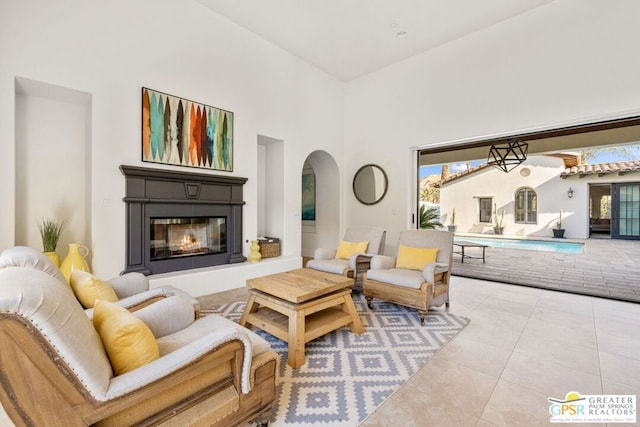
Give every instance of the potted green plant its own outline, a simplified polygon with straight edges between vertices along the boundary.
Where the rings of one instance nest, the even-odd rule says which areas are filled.
[[[556,221],[556,228],[552,229],[554,238],[564,238],[565,229],[562,228],[563,225],[562,218],[563,213],[561,209],[557,220]]]
[[[503,227],[504,217],[504,210],[499,214],[497,210],[497,204],[494,203],[494,233],[497,234],[503,234],[504,226]]]
[[[443,225],[439,221],[439,214],[437,208],[433,207],[428,208],[424,205],[421,204],[419,210],[419,225],[420,229],[434,229]]]
[[[59,267],[60,263],[59,257],[55,251],[64,226],[64,220],[59,222],[57,220],[48,218],[42,218],[39,224],[39,230],[42,241],[44,254],[47,256]]]
[[[448,230],[448,231],[455,232],[456,232],[457,228],[456,221],[456,212],[455,208],[453,208],[452,213],[450,217],[450,225],[447,226]]]

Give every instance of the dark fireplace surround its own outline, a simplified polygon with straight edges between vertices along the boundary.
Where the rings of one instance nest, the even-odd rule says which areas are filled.
[[[248,178],[222,176],[121,165],[120,168],[126,180],[126,192],[123,200],[126,204],[126,266],[124,272],[140,272],[146,275],[243,262],[247,260],[242,254],[242,225],[243,187]],[[226,251],[160,259],[153,258],[151,252],[151,218],[194,218],[214,217],[225,219],[225,229]]]

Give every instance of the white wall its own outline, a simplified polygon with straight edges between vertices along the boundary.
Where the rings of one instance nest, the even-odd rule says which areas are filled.
[[[415,187],[414,164],[410,153],[412,148],[433,146],[491,135],[504,135],[527,129],[555,127],[559,124],[589,121],[593,118],[640,110],[640,56],[631,54],[636,50],[640,34],[637,18],[640,14],[640,2],[625,0],[613,2],[565,0],[549,3],[539,8],[348,83],[345,92],[345,179],[343,187],[348,185],[358,167],[366,163],[379,163],[389,175],[390,191],[380,205],[362,206],[354,197],[345,197],[345,224],[364,219],[388,227],[387,253],[394,252],[398,231],[411,225],[410,201]]]
[[[284,167],[278,171],[285,186],[280,222],[286,227],[281,236],[292,258],[300,255],[300,175],[304,159],[313,151],[321,149],[331,154],[341,168],[343,128],[343,87],[342,83],[208,10],[196,1],[147,0],[131,1],[64,0],[53,2],[42,0],[7,0],[0,7],[0,115],[0,198],[3,202],[0,230],[0,250],[15,244],[15,168],[23,165],[15,165],[15,78],[20,77],[87,92],[92,97],[89,170],[91,177],[91,242],[87,242],[93,253],[93,270],[102,277],[118,274],[124,268],[125,244],[124,178],[117,167],[122,164],[182,170],[186,169],[141,162],[141,87],[147,87],[232,111],[235,115],[234,169],[232,173],[210,172],[216,174],[248,177],[245,187],[244,230],[245,240],[258,234],[258,134],[283,141]],[[208,280],[211,292],[219,284],[212,275]],[[175,283],[190,281],[186,274],[172,279]],[[233,285],[241,286],[244,282],[238,274]],[[45,201],[38,209],[46,212]]]
[[[323,150],[336,160],[340,173],[338,221],[342,230],[352,224],[382,225],[388,229],[386,253],[394,253],[398,232],[411,225],[411,202],[415,189],[413,149],[486,136],[587,121],[640,109],[640,56],[632,54],[640,37],[640,1],[624,0],[613,2],[574,0],[557,1],[356,80],[345,85],[213,13],[195,1],[148,0],[103,2],[96,0],[6,0],[0,8],[0,168],[0,199],[4,202],[0,224],[0,250],[15,244],[15,146],[15,76],[83,91],[91,95],[91,228],[94,271],[101,276],[119,273],[124,263],[124,179],[117,167],[121,164],[161,167],[140,162],[140,87],[145,86],[235,112],[234,170],[230,175],[249,177],[245,190],[245,238],[258,235],[258,134],[284,141],[283,237],[289,254],[300,254],[300,173],[305,158],[314,151]],[[362,206],[350,192],[354,172],[368,162],[384,168],[389,178],[389,192],[378,205]],[[188,275],[172,279],[189,281]]]

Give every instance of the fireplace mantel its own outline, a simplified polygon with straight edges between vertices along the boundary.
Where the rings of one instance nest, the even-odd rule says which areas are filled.
[[[126,179],[126,192],[123,200],[126,204],[126,266],[124,272],[140,272],[148,275],[217,265],[239,263],[247,260],[242,254],[242,225],[243,187],[248,178],[223,176],[122,165],[120,169]],[[183,217],[194,216],[213,216],[226,218],[226,252],[160,260],[152,260],[150,253],[150,218],[163,216]]]

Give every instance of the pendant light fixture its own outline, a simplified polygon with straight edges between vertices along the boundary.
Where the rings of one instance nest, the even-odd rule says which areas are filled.
[[[489,153],[487,163],[502,170],[506,173],[512,170],[527,159],[528,143],[519,140],[515,138],[503,144],[492,144]]]

